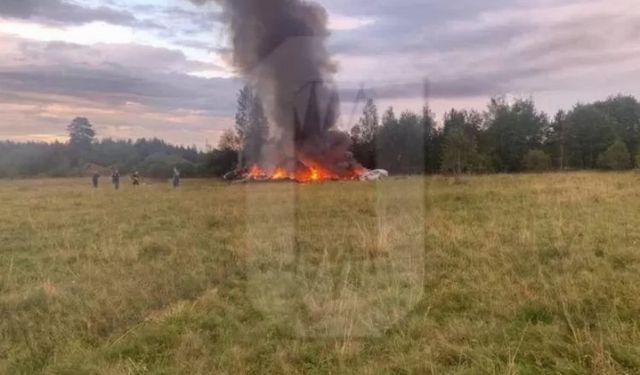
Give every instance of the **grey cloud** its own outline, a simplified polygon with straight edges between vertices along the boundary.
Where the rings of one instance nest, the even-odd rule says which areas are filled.
[[[425,79],[427,85],[425,88],[425,82],[417,77],[415,82],[380,85],[369,87],[364,89],[366,96],[378,99],[407,99],[425,96],[428,98],[449,99],[458,98],[469,98],[481,96],[489,96],[497,94],[504,91],[507,87],[507,82],[498,80],[488,75],[483,77],[463,76],[455,78],[431,80]],[[357,90],[351,89],[345,89],[340,92],[342,98],[349,102],[354,100],[358,97]]]
[[[218,9],[207,7],[194,8],[193,6],[187,6],[190,0],[177,0],[170,6],[164,6],[147,4],[141,5],[136,5],[129,8],[134,14],[152,17],[158,23],[164,25],[165,31],[164,37],[173,38],[180,34],[190,35],[200,33],[209,33],[219,25],[222,21],[222,12]]]
[[[51,65],[88,66],[96,68],[107,67],[114,69],[150,72],[187,72],[209,70],[214,70],[220,68],[213,64],[190,60],[180,51],[142,45],[126,44],[98,44],[90,46],[86,46],[62,42],[38,42],[19,40],[20,54],[24,64],[34,66]],[[0,61],[0,67],[4,65]]]
[[[481,96],[492,96],[511,92],[556,90],[566,88],[566,83],[562,81],[562,74],[569,72],[578,67],[587,66],[591,68],[606,67],[612,60],[619,61],[634,60],[640,62],[640,56],[634,52],[620,52],[603,56],[595,55],[580,56],[576,55],[568,55],[555,60],[534,62],[527,64],[517,65],[506,59],[504,64],[493,69],[471,73],[462,73],[448,77],[425,77],[428,81],[428,94],[429,98],[448,99],[471,98]],[[367,95],[379,99],[406,99],[418,97],[424,93],[424,84],[421,77],[416,76],[413,82],[409,82],[393,84],[374,84],[366,89]],[[343,89],[340,97],[349,100],[357,97],[355,89]],[[581,81],[573,81],[571,89],[576,89],[589,86],[590,76]],[[604,95],[613,93],[615,90]]]
[[[600,76],[615,76],[625,64],[640,63],[639,43],[640,35],[640,13],[631,11],[607,11],[607,4],[601,1],[584,1],[559,17],[553,7],[569,3],[565,1],[561,3],[540,2],[526,5],[518,4],[501,10],[494,25],[491,20],[484,25],[482,15],[501,2],[490,2],[488,9],[482,9],[486,2],[475,2],[456,14],[455,7],[449,9],[451,17],[443,16],[440,21],[425,13],[425,33],[409,21],[403,27],[397,20],[406,14],[411,21],[414,17],[406,13],[406,9],[397,11],[390,5],[374,3],[377,12],[383,9],[392,14],[384,21],[359,30],[339,32],[333,40],[333,50],[345,55],[380,61],[380,79],[386,79],[384,70],[398,72],[388,63],[390,56],[398,60],[411,61],[412,68],[405,71],[404,78],[393,84],[376,82],[377,76],[370,83],[376,96],[386,98],[409,98],[421,95],[421,81],[425,76],[431,79],[431,96],[439,98],[459,98],[490,95],[514,91],[555,90],[571,89],[563,77],[577,74],[583,69],[598,69]],[[594,76],[574,77],[573,87],[597,86]],[[452,19],[463,20],[472,26],[469,30],[452,28]],[[427,1],[421,9],[434,5]],[[418,5],[414,13],[422,14]],[[636,83],[638,78],[629,76]]]
[[[162,49],[132,45],[97,45],[91,47],[60,43],[24,42],[19,61],[0,62],[0,93],[6,96],[12,93],[32,93],[80,98],[106,104],[123,104],[129,102],[135,102],[161,110],[171,110],[182,109],[206,112],[212,115],[231,115],[234,109],[234,94],[241,84],[233,79],[210,79],[193,76],[186,73],[213,67],[214,66],[188,60],[179,52]]]
[[[185,109],[206,112],[212,115],[229,115],[233,113],[233,96],[227,93],[237,91],[238,83],[228,79],[205,79],[182,74],[150,74],[142,75],[138,72],[123,72],[75,67],[52,66],[45,69],[34,69],[11,71],[0,71],[0,82],[4,90],[68,96],[91,100],[97,102],[122,105],[128,102],[133,102],[165,110]]]
[[[567,0],[560,1],[464,0],[455,1],[423,0],[383,1],[356,0],[322,0],[333,13],[356,17],[373,17],[377,22],[359,29],[334,32],[330,40],[332,51],[347,56],[367,59],[380,68],[379,77],[352,77],[350,84],[371,78],[368,83],[379,97],[399,98],[421,96],[422,78],[429,77],[431,81],[431,96],[441,98],[461,98],[512,91],[568,89],[562,77],[585,68],[599,68],[601,76],[616,74],[619,65],[632,63],[639,60],[640,20],[639,12],[602,13],[598,11],[568,14],[551,22],[530,9],[548,9],[552,13],[553,7],[576,2]],[[31,66],[24,65],[19,71],[3,69],[1,87],[21,80],[35,86],[26,75],[39,73],[41,78],[56,75],[69,81],[77,92],[87,91],[96,96],[101,90],[82,86],[78,82],[90,82],[95,87],[108,87],[111,92],[121,87],[126,96],[137,97],[160,106],[186,106],[211,109],[220,102],[229,114],[233,109],[232,87],[227,92],[226,80],[212,84],[205,79],[193,77],[179,72],[205,70],[213,67],[190,61],[174,51],[105,45],[92,48],[50,43],[38,45],[23,45],[23,53]],[[183,30],[193,32],[215,28],[220,19],[214,8],[191,9],[176,7],[137,8],[135,14],[163,14],[168,18],[159,20],[175,23],[176,34]],[[45,4],[45,0],[0,0],[0,14],[13,13],[13,17],[27,17],[34,4]],[[193,48],[208,49],[208,44],[182,35],[173,35],[178,44]],[[397,69],[389,63],[390,59],[410,61],[411,69]],[[470,30],[452,28],[453,21],[464,21],[472,26]],[[170,87],[178,98],[172,104],[168,94],[156,85]],[[391,84],[385,82],[385,70],[394,72],[399,77]],[[498,12],[497,24],[482,19],[483,14]],[[588,9],[604,1],[583,0],[581,9]],[[589,85],[593,77],[583,77],[574,85]],[[60,0],[46,0],[47,7],[56,7],[64,2]],[[206,103],[199,103],[195,96],[216,98]],[[91,72],[105,78],[105,82],[92,81]],[[58,85],[64,86],[64,81],[58,81],[47,90],[52,91]],[[346,89],[343,98],[348,99],[352,91]],[[125,14],[123,23],[132,21]],[[620,0],[614,0],[609,4],[619,4]]]
[[[83,24],[98,21],[119,25],[124,25],[151,28],[160,28],[161,26],[152,21],[146,20],[140,20],[131,13],[126,11],[104,6],[92,8],[82,6],[76,3],[65,0],[2,0],[0,3],[0,18],[9,18],[30,20],[43,23],[57,25],[72,25]]]
[[[421,81],[425,76],[431,78],[431,95],[440,98],[461,98],[515,91],[567,89],[562,77],[584,69],[601,69],[601,75],[615,75],[621,65],[640,60],[638,51],[640,36],[640,13],[631,11],[610,11],[616,5],[624,10],[625,0],[602,1],[598,0],[524,1],[502,0],[466,0],[450,1],[428,0],[376,1],[364,0],[322,0],[322,4],[335,14],[372,18],[376,22],[360,28],[333,32],[330,42],[331,51],[349,57],[365,59],[380,67],[378,77],[358,77],[357,67],[350,67],[356,74],[351,83],[369,79],[378,96],[393,98],[415,97],[421,93]],[[409,61],[412,67],[401,73],[389,62],[395,59]],[[391,84],[380,81],[387,79],[385,71],[393,71],[395,82]],[[588,85],[592,77],[582,77],[575,85]],[[470,25],[467,29],[455,26],[461,24]]]
[[[208,8],[195,11],[176,6],[159,9],[158,17],[164,20],[165,24],[171,25],[171,29],[174,33],[177,30],[182,33],[187,35],[213,31],[222,21],[222,15],[220,11],[213,10]]]

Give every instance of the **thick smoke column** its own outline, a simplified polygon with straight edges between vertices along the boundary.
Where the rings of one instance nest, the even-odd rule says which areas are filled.
[[[339,102],[333,79],[336,69],[326,48],[326,40],[329,35],[328,26],[328,15],[325,9],[317,4],[299,0],[212,0],[222,6],[225,19],[228,23],[232,48],[232,62],[242,76],[256,88],[267,110],[272,127],[271,132],[277,143],[265,155],[267,164],[275,164],[298,158],[314,159],[332,167],[349,163],[347,153],[349,143],[346,135],[333,130],[338,114]],[[200,4],[208,0],[192,0]]]

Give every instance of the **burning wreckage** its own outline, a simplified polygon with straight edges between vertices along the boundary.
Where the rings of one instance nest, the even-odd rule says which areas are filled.
[[[347,176],[340,176],[332,173],[320,168],[302,166],[302,169],[296,172],[288,172],[282,168],[277,168],[270,173],[263,170],[257,165],[253,165],[252,167],[227,173],[224,178],[229,181],[246,183],[251,182],[283,182],[287,181],[291,182],[306,183],[329,181],[351,180],[368,181],[376,181],[381,180],[389,176],[388,171],[381,169],[370,170],[362,169],[360,174],[356,172]]]
[[[240,182],[254,182],[291,181],[301,183],[347,180],[373,181],[388,177],[388,172],[384,170],[368,170],[358,163],[350,151],[350,140],[347,134],[332,129],[335,120],[331,115],[323,117],[319,107],[317,87],[323,84],[319,83],[313,85],[309,95],[304,122],[299,122],[297,112],[294,113],[293,142],[288,138],[283,138],[268,145],[261,158],[262,163],[256,163],[248,167],[228,173],[224,179]],[[293,144],[292,151],[287,157],[287,143]],[[328,111],[333,111],[334,107],[329,107]]]
[[[329,34],[327,11],[318,4],[300,0],[213,0],[222,7],[224,18],[227,22],[231,48],[230,60],[246,82],[252,86],[264,105],[269,121],[271,139],[256,158],[259,162],[244,169],[227,173],[226,179],[238,181],[293,181],[301,183],[334,180],[374,180],[389,176],[384,170],[369,171],[357,162],[350,150],[350,137],[336,128],[340,103],[333,79],[337,69],[326,48],[326,40]],[[191,0],[200,4],[208,0]]]
[[[322,167],[310,167],[304,164],[300,163],[298,168],[294,172],[290,172],[280,166],[270,172],[264,170],[255,164],[248,168],[234,171],[227,173],[224,177],[227,181],[244,182],[282,182],[287,181],[291,182],[306,183],[329,181],[351,180],[368,181],[377,181],[385,178],[389,176],[388,171],[381,169],[369,170],[360,166],[353,169],[347,170],[342,174],[334,173]]]

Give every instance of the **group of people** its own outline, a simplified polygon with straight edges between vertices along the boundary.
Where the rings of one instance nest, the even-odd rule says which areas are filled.
[[[115,189],[118,190],[120,186],[120,174],[118,170],[114,168],[112,171],[111,177],[112,183]],[[180,184],[180,171],[174,167],[173,171],[172,184],[174,188],[178,188]],[[136,187],[140,185],[141,181],[140,172],[136,171],[131,174],[131,178],[133,186]],[[95,172],[92,177],[92,183],[94,188],[99,188],[99,180],[101,176],[99,172]]]

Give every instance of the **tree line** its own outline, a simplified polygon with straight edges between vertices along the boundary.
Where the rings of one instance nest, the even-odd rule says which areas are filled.
[[[407,110],[396,117],[393,108],[386,109],[380,120],[377,107],[373,99],[368,99],[358,122],[352,129],[353,150],[356,158],[369,168],[384,168],[393,173],[415,173],[423,170],[429,173],[513,173],[529,171],[568,170],[625,170],[640,166],[640,104],[635,97],[618,95],[590,104],[578,104],[569,111],[560,111],[552,118],[535,107],[533,99],[520,99],[508,100],[503,97],[493,98],[484,112],[452,109],[444,115],[442,126],[438,126],[433,113],[426,106],[420,115]]]
[[[635,97],[619,95],[590,104],[578,104],[568,111],[560,111],[551,117],[537,108],[532,98],[518,98],[511,100],[501,97],[492,98],[484,111],[450,109],[439,123],[427,105],[418,113],[406,111],[396,115],[393,107],[386,109],[381,117],[374,99],[367,99],[361,116],[350,132],[354,156],[368,169],[381,168],[396,174],[431,173],[513,173],[529,171],[568,170],[623,170],[640,167],[640,104]],[[235,129],[226,131],[218,148],[238,152],[238,165],[247,166],[258,161],[262,149],[267,142],[269,125],[259,98],[249,86],[239,92]]]
[[[531,171],[598,169],[605,170],[624,170],[640,167],[640,103],[632,96],[619,95],[589,104],[578,104],[568,111],[560,111],[551,118],[537,107],[532,99],[492,98],[485,111],[452,109],[445,114],[440,125],[427,105],[419,113],[405,111],[397,115],[391,106],[380,116],[374,99],[367,99],[361,116],[350,132],[354,156],[368,169],[381,168],[396,174],[435,173],[513,173]],[[96,170],[116,168],[125,174],[137,171],[148,177],[169,178],[175,166],[187,177],[221,176],[234,169],[248,166],[258,161],[269,137],[269,123],[259,96],[248,86],[239,91],[235,127],[224,132],[216,149],[201,151],[194,147],[173,146],[159,139],[117,140],[109,138],[98,140],[89,119],[78,117],[68,125],[69,142],[35,143],[0,142],[0,178],[38,176],[60,177],[86,175]]]
[[[109,174],[112,167],[123,173],[138,171],[147,177],[166,178],[171,177],[173,168],[177,166],[185,177],[203,175],[207,159],[206,154],[199,151],[194,147],[175,146],[158,139],[118,140],[107,138],[98,141],[92,125],[88,119],[80,117],[73,120],[68,127],[69,137],[68,142],[40,143],[33,142],[19,143],[8,141],[0,141],[0,178],[33,177],[33,176],[54,177],[85,176],[96,172]]]

